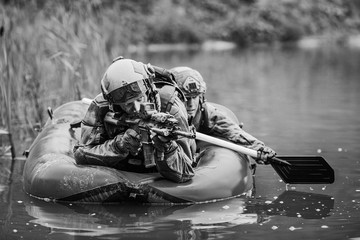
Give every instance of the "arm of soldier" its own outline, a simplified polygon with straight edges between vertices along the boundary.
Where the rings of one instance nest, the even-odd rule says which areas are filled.
[[[161,175],[170,180],[176,182],[185,182],[190,180],[194,175],[194,171],[192,167],[192,160],[184,151],[178,141],[173,140],[166,144],[170,144],[164,149],[156,148],[155,153],[156,165],[158,170]],[[159,142],[155,143],[159,146]]]
[[[262,142],[250,134],[245,131],[232,119],[228,116],[221,110],[212,105],[207,103],[204,109],[207,113],[203,114],[203,123],[204,127],[202,128],[206,134],[210,134],[210,135],[219,137],[224,138],[240,145],[248,146],[257,145],[263,145],[263,142]]]
[[[77,164],[87,165],[87,164],[91,165],[114,166],[119,160],[124,159],[128,156],[128,152],[119,152],[116,148],[116,139],[110,139],[106,132],[103,121],[103,117],[108,110],[102,101],[96,101],[96,98],[95,101],[91,103],[81,125],[81,137],[78,145],[74,146],[74,156]]]
[[[209,131],[215,135],[225,138],[237,144],[246,146],[257,151],[259,155],[255,159],[257,163],[262,164],[269,164],[268,158],[269,160],[276,155],[275,151],[269,147],[266,147],[264,143],[245,131],[237,124],[224,113],[219,110],[213,106],[209,105],[207,109],[206,107],[208,117],[207,122]]]
[[[74,155],[77,164],[84,165],[98,165],[103,166],[114,167],[120,161],[127,158],[129,152],[123,153],[118,153],[115,149],[115,139],[111,139],[106,141],[101,144],[95,145],[79,145],[75,148]]]
[[[159,170],[160,174],[166,178],[175,182],[185,182],[190,180],[194,175],[194,170],[192,166],[193,160],[193,155],[191,149],[191,145],[196,142],[186,138],[180,138],[176,140],[170,140],[157,136],[153,138],[155,149],[156,147],[155,156],[158,172]],[[178,98],[175,102],[170,112],[179,122],[179,126],[181,130],[189,132],[189,127],[187,123],[187,119],[186,110],[184,106]]]

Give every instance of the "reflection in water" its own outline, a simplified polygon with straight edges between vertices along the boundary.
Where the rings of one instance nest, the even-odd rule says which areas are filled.
[[[22,184],[19,179],[22,173],[23,167],[23,161],[14,160],[6,157],[2,158],[0,156],[0,235],[2,240],[3,234],[11,229],[12,229],[13,218],[18,213],[18,209],[14,205],[14,199],[19,199],[19,200],[23,198],[22,189]]]
[[[134,205],[130,204],[116,205],[70,204],[68,203],[64,204],[48,202],[38,200],[26,201],[25,208],[28,214],[35,218],[30,222],[50,228],[52,233],[60,233],[79,236],[95,236],[123,234],[139,234],[137,237],[144,236],[148,233],[166,229],[177,229],[186,233],[191,230],[223,228],[227,228],[242,225],[263,223],[271,221],[271,217],[276,215],[290,217],[295,217],[307,219],[317,219],[327,217],[334,206],[334,201],[332,197],[326,195],[307,193],[295,191],[285,191],[274,201],[270,203],[254,199],[252,200],[239,198],[223,201],[205,204],[185,205]]]
[[[26,209],[27,213],[36,219],[30,221],[50,228],[52,232],[58,232],[74,235],[96,236],[121,233],[124,234],[144,234],[166,229],[177,229],[186,231],[190,229],[217,228],[246,224],[257,223],[257,215],[254,213],[244,213],[244,207],[245,201],[242,199],[232,199],[234,200],[207,204],[189,205],[133,205],[128,203],[121,205],[104,205],[82,204],[69,204],[49,203],[41,201],[34,201],[26,203]]]

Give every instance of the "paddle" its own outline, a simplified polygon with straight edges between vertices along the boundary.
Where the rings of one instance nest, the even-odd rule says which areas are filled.
[[[320,156],[278,156],[271,159],[271,165],[285,183],[294,184],[326,184],[334,182],[334,171],[324,158]],[[256,158],[257,156],[257,151],[226,141],[213,137],[197,132],[196,135],[196,139],[233,150],[250,156]]]

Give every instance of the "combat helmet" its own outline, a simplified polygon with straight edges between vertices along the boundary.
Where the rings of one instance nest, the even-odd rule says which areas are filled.
[[[203,79],[202,75],[196,70],[193,69],[189,67],[185,67],[181,66],[182,67],[177,67],[173,68],[170,70],[173,74],[177,83],[182,91],[183,91],[186,97],[191,97],[195,96],[200,95],[203,97],[206,91],[206,84]]]
[[[124,59],[120,57],[113,60],[112,64],[106,70],[101,81],[101,89],[104,97],[110,104],[111,109],[114,105],[126,103],[133,101],[141,96],[145,95],[158,107],[159,103],[158,97],[152,80],[154,76],[154,70],[150,64],[146,64],[129,59]]]

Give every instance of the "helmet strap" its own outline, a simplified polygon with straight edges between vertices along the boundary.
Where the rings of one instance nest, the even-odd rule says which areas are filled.
[[[111,100],[109,94],[109,93],[106,89],[104,85],[104,81],[102,80],[101,81],[101,89],[104,99],[110,102],[111,102]],[[106,77],[105,74],[103,78],[104,79]]]
[[[199,98],[200,110],[203,111],[204,111],[204,109],[203,105],[206,101],[205,96],[206,95],[202,94],[201,95]]]

